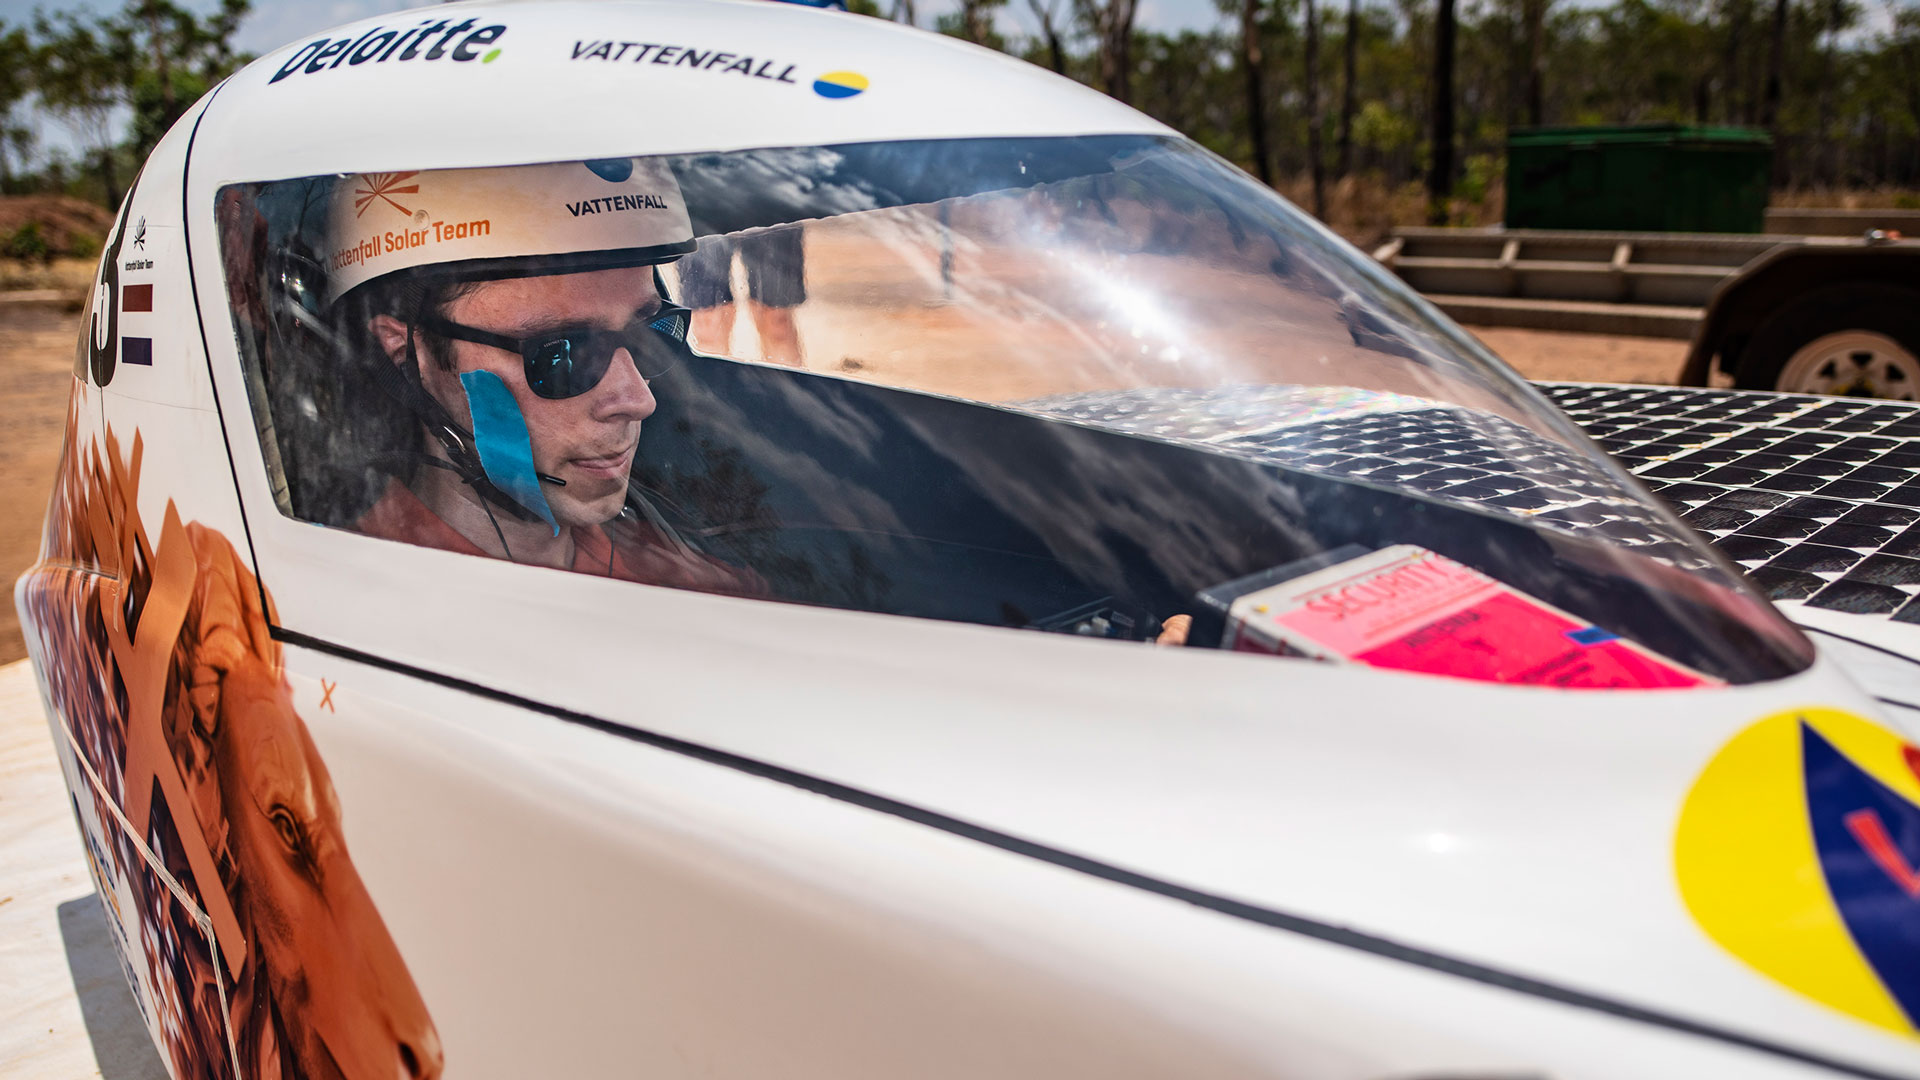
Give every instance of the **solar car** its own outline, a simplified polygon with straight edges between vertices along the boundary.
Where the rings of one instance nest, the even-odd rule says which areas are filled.
[[[1889,693],[1865,690],[1743,574],[1554,405],[1379,267],[1224,160],[1109,98],[1006,56],[861,16],[768,4],[456,3],[362,21],[270,52],[208,94],[154,150],[118,215],[87,310],[42,557],[15,590],[91,869],[141,1014],[174,1077],[784,1076],[1775,1077],[1920,1075],[1920,760]]]

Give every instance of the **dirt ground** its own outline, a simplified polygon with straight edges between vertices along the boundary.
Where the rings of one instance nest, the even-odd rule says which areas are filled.
[[[0,431],[0,584],[6,585],[4,602],[0,604],[0,665],[24,657],[24,647],[12,599],[12,584],[38,557],[42,520],[57,461],[73,363],[78,317],[57,304],[9,302],[0,293],[0,407],[7,419]],[[1670,383],[1680,367],[1685,345],[1674,341],[1477,327],[1479,338],[1530,379],[1652,383]]]
[[[1678,377],[1688,349],[1686,341],[1591,334],[1547,332],[1507,328],[1467,327],[1484,344],[1529,379],[1547,381],[1670,384]]]
[[[53,303],[9,303],[0,298],[0,415],[7,417],[0,429],[0,585],[4,585],[4,603],[0,603],[0,665],[26,656],[12,596],[14,581],[37,559],[44,515],[58,459],[74,363],[78,317]]]

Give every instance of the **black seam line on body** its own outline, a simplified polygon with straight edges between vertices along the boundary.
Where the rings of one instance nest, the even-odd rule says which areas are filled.
[[[1821,627],[1813,626],[1802,623],[1794,623],[1797,627],[1803,630],[1825,635],[1860,647],[1878,652],[1902,661],[1920,669],[1920,660],[1887,647],[1868,642]]]
[[[254,542],[237,472],[237,462],[221,404],[207,330],[205,313],[201,306],[191,244],[190,181],[194,147],[201,125],[231,77],[216,84],[196,118],[184,151],[181,176],[182,190],[182,237],[185,268],[209,380],[209,385],[233,484],[232,491],[253,568],[262,611],[271,611],[257,550]],[[231,325],[231,312],[227,323]]]
[[[1515,992],[1716,1041],[1869,1080],[1914,1080],[1913,1074],[1888,1073],[1786,1045],[1400,943],[1390,939],[1212,894],[1035,842],[854,787],[723,750],[553,706],[271,625],[269,634],[274,640],[533,711],[622,738],[875,811],[1113,883],[1185,902],[1216,913]]]

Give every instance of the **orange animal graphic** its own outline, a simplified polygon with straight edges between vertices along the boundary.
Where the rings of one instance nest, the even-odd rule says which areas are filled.
[[[138,898],[138,930],[155,993],[156,1020],[177,1076],[310,1077],[437,1078],[443,1065],[438,1036],[424,1003],[348,854],[331,777],[293,703],[279,644],[270,638],[271,604],[229,540],[212,528],[182,522],[169,501],[156,545],[140,520],[137,497],[142,449],[138,434],[127,457],[110,430],[103,447],[68,444],[56,485],[42,562],[29,577],[26,597],[56,710],[88,765],[92,781],[130,832],[107,847]]]

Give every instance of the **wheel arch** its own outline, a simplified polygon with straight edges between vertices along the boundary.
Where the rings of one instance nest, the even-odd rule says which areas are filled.
[[[1688,386],[1707,386],[1717,356],[1721,371],[1734,372],[1747,339],[1768,318],[1810,290],[1853,283],[1903,287],[1914,291],[1920,300],[1920,243],[1879,246],[1784,245],[1768,252],[1716,288],[1692,340],[1678,384]]]

